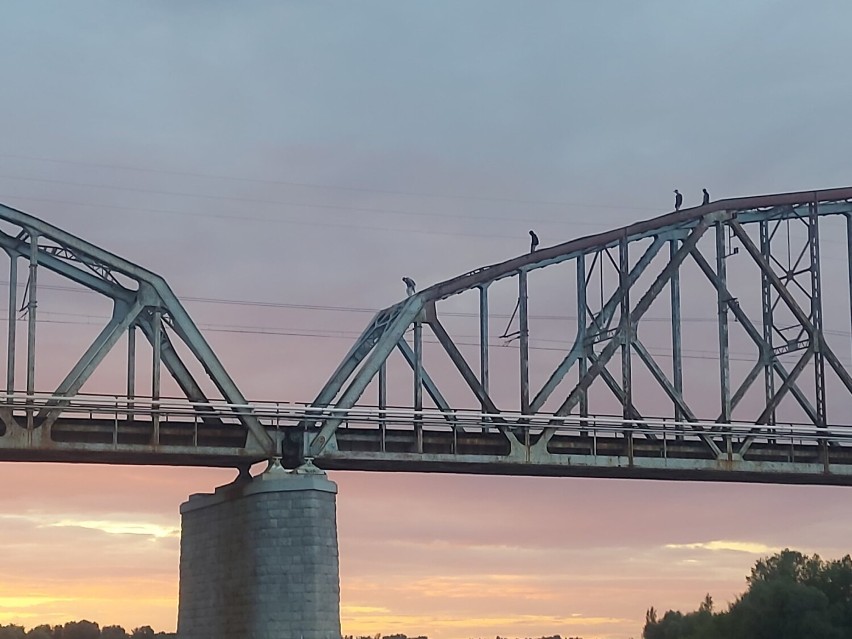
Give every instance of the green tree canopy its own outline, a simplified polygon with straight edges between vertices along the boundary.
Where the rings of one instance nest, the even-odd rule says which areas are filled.
[[[839,560],[824,561],[817,555],[809,556],[787,549],[777,554],[757,561],[747,579],[748,589],[725,611],[715,613],[712,599],[708,594],[696,612],[688,613],[669,611],[660,619],[653,606],[647,611],[643,639],[847,639],[852,636],[852,560],[848,555]]]

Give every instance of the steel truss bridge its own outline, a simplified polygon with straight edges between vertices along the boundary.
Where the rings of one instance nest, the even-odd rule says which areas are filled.
[[[322,468],[339,469],[852,484],[852,338],[852,187],[723,200],[542,249],[433,285],[376,314],[311,403],[248,402],[163,278],[24,212],[0,204],[0,245],[9,256],[6,383],[0,406],[0,461],[54,461],[246,467],[277,457],[289,468],[311,461]],[[96,293],[111,306],[111,317],[89,345],[85,347],[58,383],[41,381],[56,374],[56,343],[43,344],[41,316],[45,296],[73,286]],[[121,382],[121,392],[90,392],[99,374]],[[42,285],[44,274],[65,285]]]

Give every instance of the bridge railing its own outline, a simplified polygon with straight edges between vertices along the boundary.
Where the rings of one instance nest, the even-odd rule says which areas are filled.
[[[113,444],[119,444],[122,432],[142,424],[191,433],[191,446],[200,446],[199,432],[214,420],[220,428],[243,434],[239,416],[243,412],[254,414],[273,439],[279,440],[287,431],[300,433],[298,437],[310,442],[324,420],[340,420],[338,454],[349,439],[366,438],[376,453],[388,453],[388,440],[412,438],[415,452],[424,452],[423,441],[433,436],[449,437],[454,443],[449,450],[459,453],[461,441],[473,442],[502,437],[508,429],[523,446],[534,447],[548,432],[547,445],[557,451],[561,442],[586,443],[589,456],[601,455],[602,444],[616,440],[641,440],[645,449],[663,457],[684,455],[678,448],[693,443],[701,443],[708,438],[732,457],[741,457],[750,447],[771,444],[774,448],[831,447],[852,447],[852,426],[819,427],[802,423],[777,423],[770,426],[759,426],[743,422],[688,422],[665,418],[630,419],[612,415],[559,415],[542,413],[531,415],[510,411],[495,414],[472,410],[455,410],[450,413],[440,410],[358,405],[346,409],[330,407],[319,409],[300,403],[274,402],[253,402],[242,404],[210,401],[194,402],[178,398],[127,398],[110,395],[80,395],[72,397],[63,396],[64,403],[59,418],[52,422],[51,428],[71,439],[76,431],[83,438],[95,428],[109,430]],[[0,411],[24,422],[43,407],[53,405],[57,397],[48,393],[0,395]],[[153,442],[161,446],[168,441],[167,437]],[[32,429],[39,430],[39,422],[32,422]]]

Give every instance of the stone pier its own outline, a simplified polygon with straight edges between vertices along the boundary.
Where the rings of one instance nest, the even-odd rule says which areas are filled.
[[[270,470],[252,479],[218,488],[213,494],[194,494],[181,507],[182,519],[178,635],[179,639],[340,639],[338,547],[336,525],[336,484],[312,466],[291,473],[274,464]]]

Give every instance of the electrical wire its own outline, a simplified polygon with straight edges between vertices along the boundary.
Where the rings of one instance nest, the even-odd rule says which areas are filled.
[[[88,162],[51,158],[44,158],[0,153],[0,157],[4,158],[107,169],[201,178],[214,180],[283,186],[292,186],[308,188],[334,190],[433,199],[442,199],[540,205],[566,207],[577,207],[621,210],[656,211],[656,208],[618,205],[595,204],[560,201],[534,200],[490,196],[449,194],[441,194],[336,185],[317,183],[242,177],[217,174],[171,170],[146,167]]]

